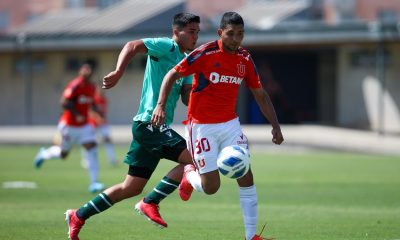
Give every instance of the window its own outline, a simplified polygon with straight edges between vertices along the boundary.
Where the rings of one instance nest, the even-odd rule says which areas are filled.
[[[0,32],[5,31],[8,29],[10,22],[10,17],[9,12],[5,11],[0,11]]]
[[[16,59],[16,60],[14,64],[14,72],[21,75],[30,72],[37,74],[43,73],[47,71],[47,63],[45,59],[41,57],[36,57],[29,59],[29,57],[24,57],[26,58],[22,58]]]
[[[372,68],[376,67],[377,61],[377,55],[376,51],[372,50],[364,49],[366,50],[360,50],[352,51],[350,54],[349,61],[350,59],[350,65],[355,68]],[[383,59],[385,64],[387,65],[391,65],[391,53],[387,50],[384,51]]]

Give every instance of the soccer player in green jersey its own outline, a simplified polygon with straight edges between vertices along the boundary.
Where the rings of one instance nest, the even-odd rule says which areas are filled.
[[[117,84],[130,60],[137,54],[148,54],[147,62],[144,76],[142,94],[138,113],[133,119],[132,129],[133,139],[124,161],[129,167],[127,175],[124,181],[105,190],[80,208],[75,210],[71,209],[66,211],[66,218],[69,229],[69,238],[73,240],[79,239],[78,235],[83,225],[88,218],[104,211],[120,201],[140,194],[154,171],[161,158],[169,159],[180,164],[173,168],[147,196],[135,205],[135,209],[160,227],[167,227],[167,223],[162,219],[158,211],[158,205],[160,201],[174,191],[180,183],[183,173],[183,166],[192,162],[191,156],[186,147],[186,140],[168,126],[172,122],[177,100],[181,97],[183,102],[187,105],[191,87],[191,78],[182,78],[176,81],[166,104],[166,120],[164,125],[151,124],[151,117],[158,100],[158,96],[163,78],[166,73],[186,56],[185,52],[193,50],[198,38],[200,17],[189,13],[181,13],[174,16],[172,27],[173,33],[172,38],[147,38],[128,42],[119,54],[116,69],[103,78],[103,88],[108,89],[113,87]]]

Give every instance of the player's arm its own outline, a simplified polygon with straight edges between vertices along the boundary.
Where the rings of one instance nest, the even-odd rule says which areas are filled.
[[[91,110],[100,117],[103,118],[105,117],[103,112],[102,112],[100,108],[97,104],[93,102],[93,104],[91,106]]]
[[[166,118],[165,109],[166,103],[169,95],[171,91],[173,85],[175,81],[181,77],[180,73],[179,73],[173,68],[164,76],[160,91],[159,97],[157,103],[157,104],[153,112],[151,120],[152,124],[156,126],[158,125],[159,126],[165,123],[165,116]]]
[[[62,96],[60,100],[60,103],[63,109],[66,110],[67,110],[72,113],[77,121],[80,122],[84,120],[82,115],[80,114],[79,113],[75,107],[74,100],[72,99],[67,98],[63,96]]]
[[[126,68],[130,61],[135,55],[139,53],[143,54],[147,53],[148,50],[143,41],[144,40],[134,40],[136,41],[131,41],[125,44],[119,55],[117,63],[115,70],[111,72],[103,78],[103,87],[101,88],[108,89],[114,87],[122,76]]]
[[[280,125],[277,118],[274,107],[267,92],[262,88],[250,88],[251,91],[254,96],[257,103],[260,109],[263,114],[268,120],[272,126],[272,132],[273,137],[272,141],[276,144],[281,144],[284,140],[280,127]]]
[[[182,86],[181,93],[181,97],[182,103],[187,106],[188,106],[190,95],[192,87],[192,85],[190,84],[183,84]]]
[[[105,121],[104,114],[102,112],[98,111],[96,111],[92,108],[89,112],[89,114],[90,118],[94,120],[98,125],[101,125],[105,123]]]

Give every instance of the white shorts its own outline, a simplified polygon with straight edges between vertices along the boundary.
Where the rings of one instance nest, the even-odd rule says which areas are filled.
[[[192,155],[195,164],[200,174],[210,172],[218,169],[217,164],[217,158],[219,153],[224,147],[232,145],[238,145],[248,150],[248,139],[243,133],[240,124],[239,119],[236,118],[227,122],[215,124],[201,124],[189,122],[186,126],[186,132],[185,132],[188,148]]]
[[[111,137],[111,133],[110,126],[107,124],[104,124],[97,126],[96,130],[100,135],[103,138],[109,138]]]
[[[60,146],[63,151],[69,151],[75,143],[76,144],[83,144],[92,142],[96,142],[96,140],[95,129],[89,124],[84,125],[80,127],[75,127],[69,126],[61,122],[58,125],[58,129],[61,135],[61,142]]]

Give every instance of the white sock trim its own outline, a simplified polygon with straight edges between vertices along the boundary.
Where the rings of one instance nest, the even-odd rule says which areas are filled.
[[[195,171],[189,171],[186,176],[188,181],[193,187],[196,191],[200,192],[204,192],[204,189],[203,191],[200,175]]]

